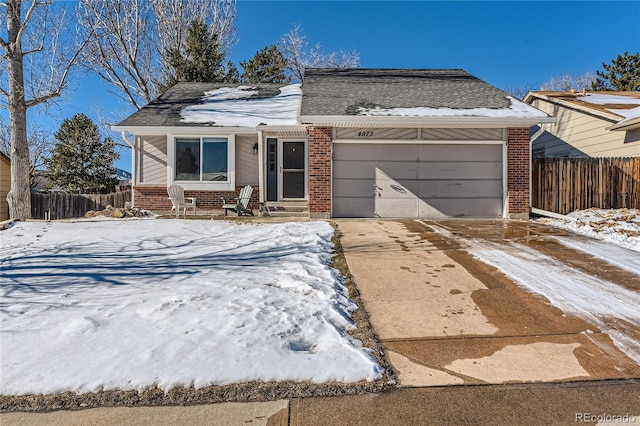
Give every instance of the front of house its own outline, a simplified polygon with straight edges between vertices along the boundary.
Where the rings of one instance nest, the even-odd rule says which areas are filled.
[[[310,217],[516,217],[527,217],[529,212],[530,127],[542,123],[552,123],[554,119],[461,70],[327,69],[307,69],[303,85],[231,85],[203,83],[178,83],[157,99],[112,128],[121,132],[132,148],[134,204],[152,210],[170,210],[166,187],[176,182],[184,187],[187,195],[197,199],[198,209],[221,209],[222,197],[233,198],[244,185],[253,185],[256,199],[266,208],[284,203],[298,202],[307,206]]]

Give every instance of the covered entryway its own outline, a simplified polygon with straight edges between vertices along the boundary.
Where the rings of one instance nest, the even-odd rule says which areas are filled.
[[[266,163],[266,201],[293,200],[302,199],[306,199],[306,142],[298,140],[283,140],[276,138],[267,138],[266,143],[267,154]]]
[[[431,218],[454,217],[503,217],[505,190],[504,181],[505,170],[504,157],[505,144],[501,142],[484,143],[345,143],[334,143],[333,160],[333,217],[422,217]]]

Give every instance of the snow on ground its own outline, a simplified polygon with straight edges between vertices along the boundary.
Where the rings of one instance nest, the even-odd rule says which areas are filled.
[[[249,86],[229,87],[213,90],[205,93],[201,104],[193,105],[183,108],[181,112],[181,121],[187,123],[214,123],[219,126],[230,126],[253,127],[263,124],[274,125],[293,125],[298,124],[298,113],[300,108],[302,93],[300,84],[294,84],[281,87],[279,95],[268,97],[258,97],[259,92],[256,88]]]
[[[3,395],[138,389],[156,385],[165,390],[179,385],[200,387],[251,381],[277,381],[352,382],[380,378],[382,370],[368,351],[344,331],[354,326],[349,318],[355,307],[335,270],[329,267],[333,229],[325,222],[248,225],[216,221],[142,220],[63,223],[21,222],[1,233],[0,320],[0,385]]]
[[[587,210],[575,211],[567,215],[570,219],[557,219],[543,218],[536,221],[571,231],[594,238],[638,252],[640,252],[640,210],[636,209],[600,209],[592,208]]]
[[[592,323],[609,335],[619,349],[640,365],[640,342],[630,337],[634,331],[619,323],[612,324],[611,318],[621,319],[635,326],[640,326],[640,294],[616,284],[584,273],[568,266],[523,244],[508,242],[499,243],[478,239],[464,239],[467,251],[483,262],[495,267],[523,287],[548,299],[551,304],[557,307],[567,314],[574,314]],[[450,232],[429,223],[429,226],[445,236],[454,237]],[[460,241],[459,237],[455,236],[456,240]]]
[[[527,104],[509,96],[507,96],[511,103],[509,108],[436,108],[429,107],[395,108],[364,108],[362,107],[358,108],[358,115],[367,116],[392,116],[425,117],[463,116],[496,117],[547,117],[547,115]]]

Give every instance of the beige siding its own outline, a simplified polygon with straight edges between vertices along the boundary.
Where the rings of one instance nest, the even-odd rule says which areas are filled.
[[[414,128],[340,128],[336,130],[335,139],[340,140],[415,140],[419,138],[423,140],[490,140],[494,141],[503,139],[503,134],[502,129],[421,129],[420,132]]]
[[[491,141],[499,140],[503,140],[502,129],[422,129],[421,134],[421,139],[426,140],[493,140]]]
[[[257,135],[246,136],[236,136],[235,148],[236,176],[236,185],[239,186],[249,185],[256,186],[259,184],[258,161],[258,156],[253,153],[253,146],[258,142]]]
[[[4,156],[0,156],[0,221],[3,221],[9,219],[9,211],[8,204],[6,198],[7,195],[10,190],[10,163]]]
[[[417,129],[405,128],[338,128],[336,131],[336,139],[340,140],[343,139],[364,139],[362,140],[371,139],[388,139],[392,140],[417,139]]]
[[[584,157],[617,157],[640,156],[640,138],[632,132],[612,131],[604,129],[615,123],[577,111],[553,104],[544,100],[536,99],[531,105],[559,119],[557,123],[545,124],[545,131],[533,144],[533,150],[544,148],[544,155],[548,157],[555,156]]]
[[[167,139],[165,135],[160,136],[140,136],[140,158],[139,163],[140,177],[139,182],[146,184],[152,183],[155,184],[166,185],[167,179]]]

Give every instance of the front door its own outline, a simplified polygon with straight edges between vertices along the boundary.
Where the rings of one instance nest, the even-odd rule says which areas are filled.
[[[280,171],[281,193],[281,198],[286,199],[290,199],[305,198],[306,155],[305,142],[299,141],[281,141],[281,166]]]
[[[266,163],[267,169],[266,173],[267,183],[266,181],[267,196],[266,201],[278,201],[278,182],[279,178],[278,165],[278,138],[267,138],[267,159]]]

